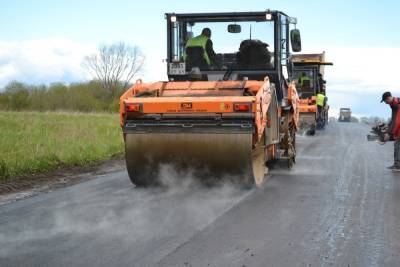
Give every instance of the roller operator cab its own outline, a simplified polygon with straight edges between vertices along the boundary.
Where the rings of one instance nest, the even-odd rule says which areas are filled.
[[[203,179],[219,179],[225,177],[245,185],[261,184],[266,180],[267,164],[277,160],[285,161],[290,168],[295,162],[295,137],[299,114],[298,105],[299,101],[295,85],[288,80],[292,70],[290,60],[290,50],[301,51],[300,31],[293,28],[297,20],[288,16],[281,12],[268,10],[261,12],[217,13],[193,14],[166,14],[167,28],[167,67],[168,81],[163,82],[145,83],[140,80],[120,97],[120,118],[124,136],[127,168],[131,181],[138,186],[146,186],[163,183],[159,172],[164,166],[173,166],[179,170],[190,170],[191,174]],[[202,32],[207,34],[201,37]]]
[[[165,16],[167,20],[168,60],[168,76],[171,81],[201,80],[206,81],[231,80],[241,80],[245,79],[262,81],[267,75],[271,83],[278,85],[277,92],[278,101],[282,101],[287,95],[287,84],[291,70],[290,51],[297,52],[301,51],[301,44],[300,31],[294,28],[297,22],[296,18],[290,17],[282,12],[269,10],[260,12],[215,13],[195,14],[178,14],[170,13]],[[203,28],[209,28],[211,32],[211,39],[215,54],[208,65],[202,56],[205,51],[202,47],[187,47],[187,43],[191,38],[201,35]]]
[[[300,131],[310,135],[314,135],[315,133],[317,122],[317,113],[316,96],[319,91],[318,76],[318,69],[310,66],[302,67],[295,66],[293,73],[293,80],[296,81],[296,88],[298,92],[300,100],[300,106],[299,129]]]

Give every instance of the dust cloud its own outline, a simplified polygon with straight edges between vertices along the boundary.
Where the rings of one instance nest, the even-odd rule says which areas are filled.
[[[179,172],[170,166],[160,166],[160,179],[163,186],[154,188],[137,188],[130,184],[125,172],[118,177],[117,186],[113,186],[113,180],[88,190],[79,190],[80,186],[67,188],[61,196],[57,196],[59,191],[55,192],[42,206],[37,205],[23,217],[25,221],[11,222],[7,223],[7,231],[0,230],[0,257],[8,257],[16,253],[31,254],[39,253],[42,248],[36,244],[59,239],[71,240],[90,239],[100,242],[106,243],[110,240],[117,240],[121,243],[146,246],[146,243],[167,239],[182,242],[211,223],[252,192],[231,184],[228,180],[213,186],[207,186],[201,183],[198,178],[194,178],[192,171]]]

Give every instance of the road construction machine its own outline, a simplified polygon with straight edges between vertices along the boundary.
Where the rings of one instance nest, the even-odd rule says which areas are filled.
[[[317,94],[324,93],[327,101],[327,95],[324,77],[324,67],[328,65],[333,65],[333,62],[325,62],[325,52],[318,54],[298,54],[292,55],[292,61],[294,68],[292,75],[293,75],[292,79],[297,81],[296,86],[300,99],[300,106],[299,127],[300,132],[304,132],[309,135],[314,135],[317,128],[322,129],[328,121],[328,115],[329,107],[326,102],[323,107],[318,109],[317,104]]]
[[[296,157],[295,136],[298,126],[299,100],[295,84],[289,81],[291,70],[290,51],[299,52],[301,48],[300,30],[293,28],[298,20],[279,11],[266,10],[258,12],[178,14],[172,13],[165,14],[167,25],[167,67],[168,81],[162,82],[145,83],[139,80],[120,97],[120,121],[125,142],[125,152],[127,168],[130,179],[136,186],[148,186],[161,184],[160,170],[164,166],[172,166],[177,170],[185,170],[202,179],[208,178],[217,179],[225,177],[247,186],[260,185],[265,181],[268,170],[265,164],[277,160],[283,161],[289,167],[293,166]],[[188,45],[188,41],[196,36],[200,36],[206,28],[212,35],[210,40],[207,36],[207,45]],[[212,38],[211,44],[217,53],[212,57],[209,46]]]
[[[351,122],[351,109],[349,108],[340,108],[339,118],[338,121],[341,122]]]

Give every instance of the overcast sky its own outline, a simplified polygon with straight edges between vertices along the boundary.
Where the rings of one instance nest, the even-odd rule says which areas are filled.
[[[397,16],[400,10],[400,1],[312,1],[290,1],[284,0],[258,1],[254,0],[240,1],[224,0],[180,1],[176,0],[142,1],[123,0],[95,1],[60,0],[12,1],[0,0],[0,89],[13,79],[29,83],[72,82],[86,80],[87,76],[80,66],[83,56],[93,52],[99,44],[122,41],[139,46],[146,55],[147,61],[143,77],[147,81],[162,80],[166,78],[162,61],[166,56],[165,42],[166,38],[164,12],[209,12],[232,11],[259,11],[267,9],[277,9],[298,18],[298,27],[301,31],[303,44],[303,52],[319,52],[326,51],[327,60],[334,62],[334,66],[326,69],[327,88],[330,105],[334,111],[343,106],[351,107],[354,113],[362,115],[375,115],[386,117],[390,115],[388,108],[379,102],[382,91],[389,90],[400,96],[400,87],[397,81],[400,57],[400,39]]]

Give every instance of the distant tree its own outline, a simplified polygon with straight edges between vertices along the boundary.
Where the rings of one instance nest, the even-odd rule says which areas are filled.
[[[102,111],[106,110],[108,104],[103,102],[101,99],[95,97],[94,94],[93,88],[90,87],[94,85],[90,83],[74,83],[69,86],[68,99],[67,104],[68,102],[68,110],[81,111],[83,112]]]
[[[27,108],[29,104],[29,90],[28,86],[23,83],[16,81],[11,81],[5,88],[5,92],[8,96],[9,98],[9,108],[13,109],[19,111],[17,110],[27,109]]]
[[[48,109],[53,110],[65,110],[67,109],[66,100],[67,99],[69,98],[68,93],[68,87],[65,85],[61,83],[53,83],[51,84],[50,84],[47,90],[47,93]]]
[[[21,110],[42,111],[69,111],[92,112],[119,112],[119,98],[106,97],[107,93],[99,81],[95,80],[89,82],[73,83],[67,85],[62,83],[53,83],[49,85],[38,85],[26,84],[15,81],[9,83],[0,93],[0,110],[10,110],[17,111]]]
[[[121,42],[108,45],[101,45],[96,54],[89,55],[84,58],[83,67],[91,74],[93,78],[99,80],[103,87],[112,98],[119,97],[118,92],[125,90],[138,72],[142,70],[144,64],[145,58],[143,54],[137,46],[131,46]]]
[[[8,94],[3,92],[4,93],[0,92],[0,110],[5,110],[9,109],[9,98]]]
[[[50,107],[52,104],[49,99],[49,93],[47,89],[47,86],[43,85],[39,85],[41,86],[31,86],[31,88],[29,98],[29,109],[32,110],[41,111],[50,110]]]

